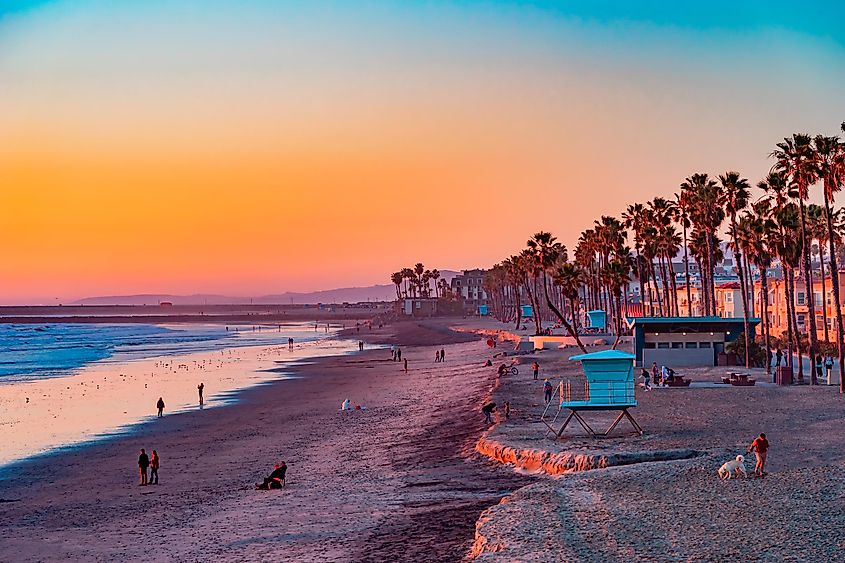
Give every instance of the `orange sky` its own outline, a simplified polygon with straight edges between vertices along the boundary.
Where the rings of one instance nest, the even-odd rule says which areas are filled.
[[[806,41],[799,52],[785,56],[777,46],[794,36],[697,35],[605,25],[523,15],[523,20],[450,11],[428,22],[381,11],[375,18],[272,13],[168,14],[166,3],[142,13],[123,7],[76,10],[73,3],[60,2],[0,19],[0,302],[68,300],[89,295],[166,292],[250,295],[387,282],[390,272],[419,261],[445,270],[488,265],[516,251],[535,230],[550,230],[571,246],[580,232],[602,213],[618,214],[629,202],[672,193],[685,175],[701,170],[717,173],[736,167],[755,181],[769,166],[766,156],[775,140],[795,130],[833,129],[843,115],[842,74],[827,71],[842,67],[841,49]],[[815,89],[786,84],[770,70],[775,64],[788,68],[794,58],[798,78],[812,79]],[[820,68],[802,63],[811,54]]]

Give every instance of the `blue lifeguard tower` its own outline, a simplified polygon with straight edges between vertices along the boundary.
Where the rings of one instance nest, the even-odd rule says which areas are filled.
[[[574,417],[590,437],[608,437],[623,418],[627,418],[639,435],[643,435],[643,430],[627,410],[637,406],[634,391],[636,383],[633,372],[635,355],[616,350],[606,350],[598,352],[571,356],[570,360],[580,361],[586,377],[583,398],[573,399],[571,382],[560,382],[558,389],[558,408],[554,417],[550,422],[546,421],[547,414],[551,406],[555,403],[554,398],[546,407],[540,420],[559,438]],[[582,416],[583,411],[619,411],[619,415],[604,433],[596,433]],[[554,426],[559,416],[566,409],[570,413],[561,427],[557,430]]]
[[[478,308],[478,312],[479,316],[488,316],[489,312],[489,310],[488,305],[479,305]]]
[[[533,318],[534,314],[533,311],[533,307],[530,305],[521,305],[520,308],[522,317],[527,319],[528,318]]]
[[[606,327],[606,312],[603,310],[593,310],[587,312],[588,328],[595,329],[600,331],[604,331]]]

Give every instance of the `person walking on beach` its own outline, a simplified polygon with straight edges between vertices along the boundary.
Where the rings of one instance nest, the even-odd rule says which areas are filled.
[[[401,348],[397,348],[396,356],[397,360],[398,361],[402,361],[402,353]]]
[[[533,378],[534,380],[538,380],[539,369],[540,367],[539,365],[535,360],[532,364]]]
[[[549,380],[550,379],[545,379],[543,387],[544,393],[544,400],[546,404],[550,403],[552,398],[553,389],[552,385]]]
[[[441,361],[440,358],[440,353],[438,349],[435,354],[435,363],[439,363]]]
[[[815,357],[815,363],[816,377],[819,379],[822,379],[823,361],[821,354],[817,354]]]
[[[140,481],[139,485],[144,486],[148,484],[147,469],[150,463],[149,458],[144,449],[142,448],[139,455],[138,462],[140,477]]]
[[[485,417],[485,422],[489,424],[493,424],[492,414],[496,407],[496,402],[491,402],[484,405],[481,410]]]
[[[826,374],[827,384],[830,385],[831,383],[831,379],[832,369],[834,364],[832,356],[829,353],[825,358],[825,362],[824,360]]]
[[[407,373],[408,373],[408,362],[407,357],[404,361],[404,372]]]
[[[204,387],[204,383],[201,382],[197,387],[198,391],[199,400],[199,404],[200,406],[204,405],[204,399],[203,395]]]
[[[152,456],[150,460],[150,471],[149,484],[158,484],[158,471],[160,463],[160,459],[158,455],[156,450],[152,450]]]
[[[440,362],[444,362],[445,360],[445,349],[441,348],[440,353]]]
[[[505,418],[508,419],[509,419],[510,410],[510,406],[509,401],[507,401],[504,403],[505,411]]]
[[[159,418],[163,417],[163,409],[165,408],[165,404],[162,397],[160,397],[157,402],[156,406],[158,410],[158,416]]]
[[[756,457],[755,474],[760,477],[766,476],[765,467],[768,447],[769,449],[769,443],[766,437],[765,433],[761,433],[758,437],[754,439],[748,450],[749,453],[753,451]]]
[[[783,354],[782,350],[778,347],[776,350],[776,355],[775,353],[776,361],[776,367],[781,367],[781,363],[783,355]]]

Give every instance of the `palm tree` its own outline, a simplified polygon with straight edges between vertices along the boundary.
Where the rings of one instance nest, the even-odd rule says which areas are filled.
[[[840,393],[845,393],[845,340],[843,336],[842,317],[842,310],[840,295],[839,277],[835,244],[836,240],[832,207],[835,193],[840,190],[845,180],[845,148],[838,137],[827,137],[819,135],[813,141],[814,158],[819,174],[823,181],[824,204],[828,236],[831,282],[835,306],[836,318],[837,349],[839,361],[840,385],[839,389]],[[842,128],[845,133],[845,122]]]
[[[438,281],[440,278],[440,272],[436,269],[432,269],[430,273],[430,277],[434,282],[435,294],[435,298],[440,296],[439,292],[439,288]]]
[[[684,255],[685,281],[687,297],[687,316],[692,316],[691,280],[689,274],[688,239],[688,230],[691,225],[689,218],[688,198],[676,193],[675,200],[672,210],[672,217],[674,221],[681,225],[683,234],[683,247]]]
[[[742,239],[745,245],[746,254],[754,265],[759,269],[761,278],[761,302],[764,346],[767,353],[766,369],[767,374],[771,374],[771,362],[767,360],[771,349],[769,318],[768,285],[768,270],[771,266],[772,242],[777,231],[777,226],[771,217],[771,209],[769,201],[764,198],[751,205],[751,212],[747,212],[739,226],[740,231],[744,233]]]
[[[567,262],[566,248],[549,232],[540,231],[536,233],[527,242],[528,249],[533,253],[536,266],[542,277],[544,295],[548,306],[571,336],[575,339],[577,345],[586,353],[586,349],[581,341],[577,332],[551,300],[548,288],[548,274],[558,262]]]
[[[740,285],[743,308],[743,319],[745,338],[745,367],[750,369],[750,346],[751,340],[749,318],[749,305],[747,288],[742,256],[741,247],[738,241],[737,215],[748,206],[749,192],[749,182],[737,172],[730,171],[718,177],[721,185],[721,202],[730,220],[730,228],[733,241],[733,247]]]
[[[401,272],[396,272],[391,275],[391,280],[394,284],[396,288],[397,299],[402,299],[401,286],[402,282],[404,278]]]
[[[511,289],[516,322],[515,330],[519,330],[521,326],[521,306],[520,298],[521,294],[520,290],[524,276],[521,270],[519,256],[512,256],[502,262],[506,273],[506,279]]]
[[[641,203],[636,203],[628,206],[622,216],[623,222],[625,227],[633,231],[634,239],[634,247],[638,258],[636,262],[636,269],[638,281],[640,285],[640,300],[645,306],[644,280],[642,267],[643,265],[640,259],[642,252],[641,236],[645,221],[645,208]]]
[[[809,196],[809,188],[818,178],[818,168],[815,158],[811,136],[804,134],[793,134],[792,138],[785,138],[770,155],[776,160],[773,170],[781,171],[789,176],[792,184],[797,188],[799,209],[801,254],[803,259],[804,275],[808,298],[810,358],[814,360],[818,352],[812,272],[810,257],[810,242],[807,237],[806,214],[804,200]],[[811,369],[811,385],[817,385],[816,371]]]
[[[578,264],[573,262],[564,262],[558,264],[552,275],[554,283],[559,287],[565,299],[569,301],[572,327],[577,331],[578,323],[576,315],[578,308],[577,303],[579,299],[580,291],[584,284],[585,278],[584,272]]]
[[[724,218],[725,214],[719,203],[721,199],[720,186],[705,173],[698,173],[686,178],[681,185],[682,194],[687,195],[690,220],[693,226],[693,237],[696,238],[699,264],[701,268],[702,287],[704,299],[705,315],[716,315],[714,273],[718,248],[718,242],[717,232]]]

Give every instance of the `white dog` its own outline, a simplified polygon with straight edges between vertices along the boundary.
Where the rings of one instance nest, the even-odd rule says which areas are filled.
[[[747,477],[747,476],[744,464],[744,457],[741,455],[737,455],[735,459],[724,463],[718,470],[718,474],[721,479],[730,479],[734,477],[738,477],[741,473],[743,477]]]

